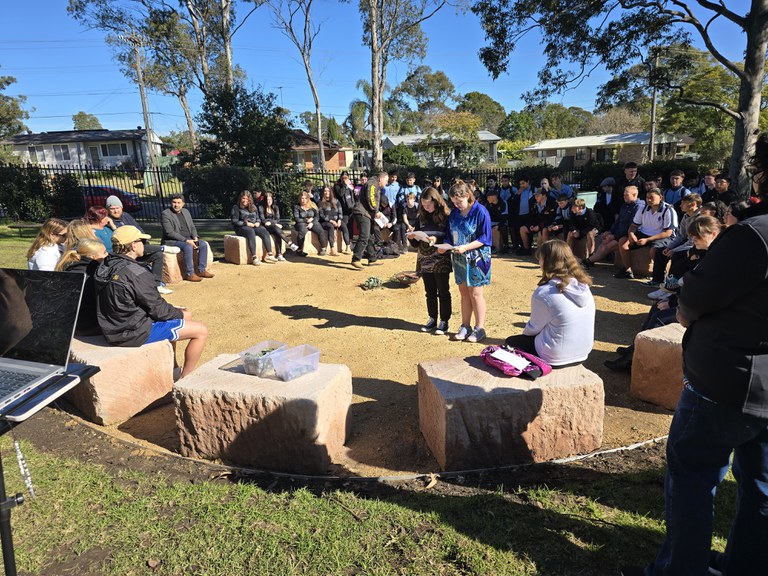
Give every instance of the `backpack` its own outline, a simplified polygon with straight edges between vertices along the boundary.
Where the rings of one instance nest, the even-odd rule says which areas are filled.
[[[552,371],[552,367],[537,356],[524,351],[520,349],[508,346],[498,346],[492,345],[483,349],[480,355],[484,363],[500,370],[506,375],[511,376],[523,376],[533,380],[537,379],[540,376],[544,376],[548,374]],[[524,358],[529,361],[529,365],[525,367],[522,371],[508,363],[492,356],[493,353],[500,348]]]

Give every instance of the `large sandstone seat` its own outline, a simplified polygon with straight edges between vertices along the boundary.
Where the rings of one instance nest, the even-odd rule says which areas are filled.
[[[238,235],[233,234],[224,236],[224,257],[227,262],[239,265],[245,265],[251,262],[252,256],[248,248],[246,238]],[[267,253],[264,248],[262,240],[257,235],[256,240],[256,250],[262,259]],[[285,254],[286,246],[284,241],[280,240],[281,244],[281,253]],[[276,239],[272,237],[273,243]]]
[[[635,347],[632,364],[630,394],[634,397],[663,407],[671,410],[675,409],[683,387],[682,356],[682,340],[685,330],[679,323],[673,323],[667,325],[638,333],[635,338]]]
[[[109,345],[102,336],[74,338],[72,344],[71,355],[72,361],[98,366],[101,371],[83,381],[66,394],[66,399],[90,421],[103,425],[109,425],[122,422],[137,414],[157,401],[169,396],[173,383],[173,349],[169,341],[161,341],[137,347],[118,347]]]
[[[418,395],[420,428],[432,453],[443,471],[492,467],[549,460],[592,451],[600,447],[602,441],[604,409],[604,392],[602,379],[581,365],[553,370],[551,374],[533,381],[518,377],[507,377],[482,363],[479,357],[448,359],[423,363],[418,366]]]
[[[653,266],[653,260],[650,254],[650,247],[647,246],[630,250],[630,268],[636,278],[648,278],[652,276]],[[614,261],[614,266],[617,270],[622,268],[622,262],[617,251]]]
[[[181,252],[177,254],[173,254],[163,253],[163,281],[167,284],[176,284],[182,282],[185,276],[183,272],[185,268],[184,261],[184,254]],[[213,251],[209,243],[209,249],[207,253],[207,262],[206,269],[209,270],[214,262],[213,257]],[[194,251],[194,264],[196,271],[199,261],[199,251]]]
[[[305,239],[303,251],[310,255],[318,255],[322,248],[316,235],[310,231],[309,231],[305,237]],[[341,231],[337,229],[335,240],[335,250],[342,251],[345,247],[351,250],[350,246],[344,244],[343,239],[343,235]],[[293,230],[290,236],[293,243],[297,243],[297,232]],[[327,242],[325,248],[330,252],[330,244]],[[389,231],[387,230],[387,237],[382,239],[389,239],[388,235]]]
[[[296,473],[317,474],[326,473],[334,457],[341,455],[346,436],[348,412],[352,397],[351,371],[346,365],[320,363],[318,370],[287,382],[248,375],[242,371],[242,366],[225,371],[219,368],[239,359],[237,355],[225,353],[197,369],[190,375],[174,384],[174,400],[182,455],[210,459],[218,459],[241,465]]]

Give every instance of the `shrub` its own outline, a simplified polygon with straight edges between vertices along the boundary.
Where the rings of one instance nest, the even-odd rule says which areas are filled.
[[[38,167],[29,164],[25,165],[0,165],[0,204],[4,209],[6,215],[17,221],[22,220],[40,222],[51,216],[52,212],[51,191],[49,181]]]

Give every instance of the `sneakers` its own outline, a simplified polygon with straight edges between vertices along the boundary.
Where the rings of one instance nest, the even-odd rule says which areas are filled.
[[[485,339],[486,333],[484,329],[476,327],[472,332],[467,338],[467,342],[475,343],[480,342]]]
[[[631,373],[632,362],[633,358],[633,354],[627,353],[617,359],[604,361],[604,366],[608,368],[613,371],[620,372]]]
[[[327,250],[324,248],[320,250],[318,254],[320,256],[325,256],[327,254]]]
[[[587,259],[583,259],[581,262],[582,267],[587,270],[593,267],[595,265],[588,258]]]
[[[279,262],[285,262],[286,260],[282,254],[278,254],[276,257],[276,260]]]
[[[164,245],[162,246],[162,250],[164,253],[171,254],[176,254],[180,253],[180,248],[176,246]]]
[[[455,341],[462,341],[466,340],[472,331],[471,328],[463,325],[461,325],[459,330],[454,336]]]
[[[383,264],[384,263],[377,261],[379,260],[369,260],[367,264],[369,266],[379,266]]]
[[[267,263],[276,263],[278,260],[272,255],[269,254],[264,257],[264,262]]]
[[[436,327],[437,323],[436,319],[430,317],[427,323],[421,327],[421,331],[424,332],[429,332],[433,331]]]
[[[666,278],[664,283],[662,284],[661,289],[669,293],[677,293],[682,285],[682,279],[679,279],[672,275],[671,275]]]
[[[174,292],[163,285],[158,285],[157,287],[157,291],[161,294],[166,295],[171,294]]]
[[[303,257],[307,257],[308,255],[309,254],[304,251],[299,250],[296,252],[298,256]]]
[[[658,286],[662,283],[660,282],[655,280],[651,278],[651,279],[643,283],[646,286]]]
[[[261,264],[261,263],[260,259],[256,256],[254,256],[251,261],[251,264],[255,266],[260,266]]]
[[[633,273],[631,269],[624,269],[614,274],[614,278],[621,279],[634,279],[634,277]]]
[[[666,291],[662,288],[654,291],[647,294],[648,299],[657,300],[667,299],[672,295]]]
[[[434,332],[435,335],[445,335],[448,331],[448,322],[446,321],[440,321],[437,325],[437,326]]]
[[[352,265],[355,269],[360,270],[364,269],[364,266],[361,261],[352,261]]]

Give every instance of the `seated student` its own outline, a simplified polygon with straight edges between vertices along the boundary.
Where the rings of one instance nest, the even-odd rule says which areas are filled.
[[[86,238],[100,241],[96,236],[90,225],[83,218],[78,218],[69,222],[67,229],[67,238],[65,244],[65,250],[69,250],[76,249],[79,241]]]
[[[418,202],[422,192],[421,188],[416,183],[416,178],[415,173],[409,172],[406,177],[405,185],[400,187],[398,193],[397,191],[396,199],[393,205],[395,209],[398,209],[405,204],[407,198],[410,194],[414,194],[417,208],[418,210]]]
[[[553,172],[550,177],[550,195],[553,199],[557,200],[560,196],[565,195],[570,202],[575,197],[575,193],[572,187],[564,183],[563,184],[562,175],[558,172]]]
[[[529,211],[527,217],[521,220],[522,223],[519,229],[519,233],[521,245],[521,249],[517,251],[517,255],[530,255],[532,252],[531,248],[533,236],[538,232],[540,235],[539,245],[548,240],[548,227],[553,223],[558,208],[557,204],[548,194],[545,190],[538,189],[534,194],[529,203]]]
[[[709,215],[714,217],[724,225],[729,207],[722,202],[717,200],[715,201],[706,203],[701,206],[699,213],[703,215]]]
[[[491,175],[486,178],[485,188],[483,191],[483,195],[487,198],[488,194],[495,191],[498,195],[498,188],[495,177]]]
[[[50,218],[43,225],[27,252],[27,265],[29,270],[37,270],[54,271],[63,251],[63,246],[67,239],[68,235],[68,223],[58,218]]]
[[[79,272],[85,274],[86,280],[82,295],[82,299],[75,331],[76,335],[96,335],[101,334],[97,318],[97,304],[95,286],[93,277],[99,264],[109,255],[100,240],[85,238],[78,243],[77,249],[69,250],[63,254],[56,267],[57,271]]]
[[[637,211],[645,206],[645,202],[637,199],[639,192],[637,186],[632,185],[625,187],[623,195],[624,201],[616,220],[610,229],[601,234],[601,242],[594,253],[581,262],[586,269],[590,268],[597,262],[616,252],[619,245],[619,240],[627,236],[630,227]]]
[[[564,238],[570,221],[571,215],[570,205],[568,197],[565,195],[557,197],[557,208],[555,212],[555,216],[553,222],[547,227],[548,239],[559,237]]]
[[[309,192],[305,190],[299,195],[299,203],[294,206],[294,218],[295,222],[294,227],[297,233],[297,238],[296,243],[298,247],[297,255],[304,257],[308,255],[303,249],[306,235],[310,232],[315,233],[321,247],[319,254],[321,257],[327,253],[325,247],[327,240],[323,229],[319,222],[319,212],[317,208],[312,206],[312,202]]]
[[[688,222],[687,234],[693,246],[683,253],[685,258],[673,260],[675,268],[670,271],[670,275],[680,279],[675,285],[664,285],[658,292],[659,302],[652,305],[639,331],[647,330],[676,322],[677,294],[684,280],[684,274],[695,268],[705,256],[710,246],[723,229],[722,224],[716,219],[707,215],[700,215]],[[605,360],[604,365],[612,370],[620,372],[630,372],[634,350],[634,345],[617,349],[619,357],[612,360]]]
[[[531,299],[531,314],[522,334],[506,338],[506,344],[536,355],[552,366],[561,366],[585,361],[592,350],[594,342],[595,304],[590,288],[592,280],[582,268],[565,242],[555,239],[543,243],[537,250],[536,255],[541,267],[541,277]]]
[[[584,238],[586,242],[586,252],[588,256],[594,252],[595,244],[595,239],[599,223],[596,213],[591,209],[586,207],[586,201],[582,198],[576,198],[573,202],[571,209],[571,216],[566,237],[567,244],[573,251],[577,242]]]
[[[176,254],[181,250],[175,246],[169,246],[145,244],[144,251],[144,256],[137,261],[147,264],[150,268],[154,276],[158,292],[162,294],[171,294],[172,290],[168,289],[163,281],[163,253]],[[105,205],[114,228],[116,229],[124,225],[131,225],[137,228],[141,233],[145,233],[132,216],[124,211],[122,201],[116,196],[112,195],[107,198]]]
[[[187,309],[171,306],[157,292],[152,275],[146,268],[136,262],[136,258],[143,254],[144,246],[143,240],[149,240],[151,236],[141,233],[134,226],[122,226],[113,234],[113,252],[96,271],[94,277],[96,286],[98,323],[107,342],[117,346],[136,346],[168,339],[174,347],[177,340],[190,340],[184,355],[184,364],[179,378],[187,376],[195,367],[202,353],[208,334],[206,325],[192,320],[191,314]]]
[[[615,278],[634,279],[630,264],[630,250],[650,245],[651,258],[653,258],[655,251],[666,247],[673,237],[677,224],[677,215],[672,206],[662,200],[662,195],[660,189],[654,188],[646,193],[646,204],[643,209],[637,211],[626,237],[619,240],[619,253],[622,263],[622,269],[614,275]],[[655,285],[650,280],[646,285]]]
[[[112,245],[111,240],[115,227],[111,220],[107,211],[104,207],[98,206],[91,206],[84,215],[84,219],[89,225],[98,239],[102,241],[108,253],[112,251]]]
[[[185,280],[192,282],[200,282],[205,278],[213,278],[214,274],[207,270],[207,260],[210,247],[206,241],[200,239],[190,213],[184,206],[185,202],[181,194],[173,194],[171,198],[171,207],[161,212],[162,243],[167,246],[176,246],[181,250],[184,256],[185,268]],[[198,251],[198,262],[197,273],[195,273],[194,258],[194,251]]]
[[[382,230],[390,230],[391,234],[390,240],[394,240],[394,228],[397,224],[397,213],[394,206],[391,203],[388,197],[382,194],[380,199],[380,203],[378,213],[376,217],[373,221],[373,234],[375,246],[380,247],[383,243]],[[383,216],[386,221],[382,227],[380,216]]]
[[[255,266],[261,265],[261,255],[257,253],[256,236],[260,238],[267,253],[263,260],[267,263],[276,263],[270,234],[266,227],[262,226],[260,214],[249,190],[244,190],[239,193],[236,201],[230,211],[230,221],[236,234],[245,238],[252,257],[251,263]]]
[[[711,169],[706,171],[702,180],[697,190],[690,189],[692,193],[695,192],[699,194],[702,199],[702,203],[705,203],[714,200],[717,193],[715,186],[715,178],[719,175],[719,171],[715,169]]]
[[[739,194],[730,189],[730,178],[724,174],[718,174],[715,179],[715,194],[708,197],[707,201],[720,201],[728,206],[730,204],[739,200]]]
[[[638,190],[638,199],[644,201],[646,192],[649,189],[657,186],[653,185],[646,187],[646,182],[639,174],[639,168],[637,163],[631,161],[624,164],[623,174],[619,179],[615,186],[614,190],[621,192],[628,186],[635,186]],[[609,227],[608,223],[606,223],[606,227]]]
[[[692,245],[687,233],[687,228],[690,221],[698,215],[701,205],[701,197],[697,194],[692,194],[682,198],[680,206],[683,213],[682,217],[674,235],[667,247],[662,250],[655,253],[653,264],[652,280],[658,284],[664,282],[665,272],[667,265],[673,257],[673,254],[687,251]]]
[[[325,185],[322,191],[322,195],[319,206],[319,222],[328,238],[331,256],[338,256],[335,246],[336,236],[336,231],[341,228],[342,220],[342,211],[336,200],[330,187]]]
[[[742,218],[746,210],[750,208],[753,205],[748,201],[739,201],[731,204],[728,208],[725,218],[724,226],[729,227],[739,222]]]
[[[309,193],[310,202],[313,208],[317,209],[320,199],[320,191],[313,187],[313,182],[310,180],[305,180],[303,183],[304,188],[303,192]]]
[[[274,198],[271,192],[265,192],[265,201],[262,207],[257,206],[261,223],[273,238],[275,247],[276,260],[280,262],[286,261],[282,253],[282,244],[284,241],[291,251],[296,252],[298,248],[285,233],[280,222],[280,210],[278,205],[274,202]]]
[[[507,225],[507,219],[504,214],[505,208],[504,201],[500,199],[497,190],[492,190],[487,194],[486,199],[487,203],[486,207],[488,211],[491,222],[491,228],[497,228],[498,230],[501,242],[503,243],[508,234],[506,229]],[[492,252],[496,252],[496,247],[492,245]]]
[[[513,245],[517,246],[516,255],[525,255],[530,254],[530,248],[526,250],[519,235],[519,229],[528,223],[529,219],[530,210],[532,202],[535,203],[530,177],[525,174],[518,176],[518,187],[515,193],[508,201],[508,218]]]
[[[408,243],[407,234],[415,230],[418,218],[419,210],[419,205],[415,194],[411,193],[405,198],[405,203],[398,208],[397,215],[397,223],[395,227],[394,241],[400,245],[400,254],[406,254],[408,250]]]
[[[593,209],[600,219],[600,231],[609,230],[612,226],[616,219],[623,203],[623,194],[616,187],[614,178],[608,177],[602,180]]]

